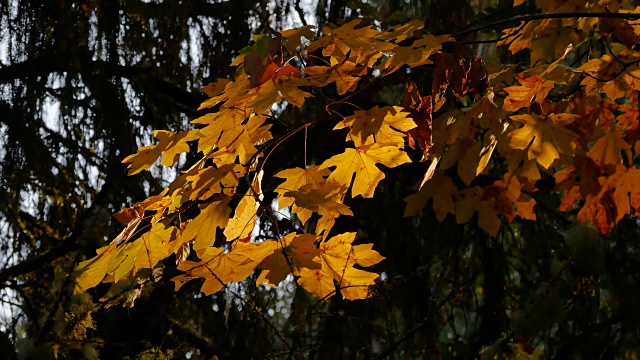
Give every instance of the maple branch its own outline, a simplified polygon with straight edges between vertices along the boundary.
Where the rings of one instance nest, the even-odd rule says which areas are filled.
[[[371,81],[355,91],[341,100],[341,102],[346,102],[351,99],[353,98],[376,85],[386,74],[380,74]]]
[[[619,13],[597,12],[590,13],[580,12],[575,12],[571,13],[560,13],[542,14],[517,16],[469,28],[457,33],[451,35],[456,38],[465,36],[477,32],[517,22],[525,22],[525,23],[538,20],[571,18],[616,18],[630,20],[640,20],[640,14],[634,13]]]
[[[432,308],[426,316],[416,325],[412,328],[405,332],[403,335],[384,351],[378,355],[376,359],[382,360],[383,359],[387,359],[392,352],[399,346],[417,332],[427,325],[428,325],[435,313],[454,297],[458,293],[451,291],[448,296],[437,304],[435,308]]]
[[[101,74],[136,80],[147,85],[145,89],[153,89],[154,93],[164,95],[183,105],[180,109],[190,114],[204,99],[201,94],[190,92],[166,80],[163,74],[159,73],[152,65],[143,63],[121,65],[98,59],[94,60],[89,53],[73,54],[46,53],[38,56],[31,57],[26,60],[3,66],[0,65],[0,83],[8,83],[14,80],[40,76],[44,77],[56,73],[77,73],[77,63],[80,63],[81,74],[93,76],[97,74]],[[74,56],[74,61],[63,60],[69,56]]]
[[[27,274],[40,268],[44,265],[66,255],[71,252],[80,249],[79,245],[77,241],[84,232],[86,221],[97,207],[103,206],[107,199],[108,192],[110,191],[110,187],[107,182],[93,200],[92,205],[84,210],[80,215],[75,227],[68,238],[64,240],[61,244],[38,256],[27,259],[19,263],[4,269],[0,272],[0,287],[5,287],[4,283],[16,277]]]
[[[310,122],[305,123],[286,133],[277,139],[276,139],[270,150],[265,157],[263,161],[259,171],[262,171],[266,162],[275,149],[282,143],[302,129],[306,128],[312,124],[311,120]],[[255,157],[263,151],[259,151],[249,160],[254,160]],[[246,166],[251,164],[251,161],[248,161]]]
[[[267,214],[266,215],[266,210],[265,212],[264,211],[266,217],[267,216],[271,221],[274,224],[278,238],[278,242],[282,248],[282,253],[286,261],[292,275],[295,273],[293,263],[286,250],[286,245],[283,241],[283,237],[280,232],[277,222]],[[294,281],[294,285],[298,286],[297,282]]]
[[[381,330],[389,335],[395,335],[394,331],[380,324],[375,323],[372,319],[366,319],[359,316],[352,316],[346,315],[342,313],[336,312],[327,312],[320,311],[309,314],[309,316],[320,316],[338,318],[357,322],[361,323],[366,326],[373,328],[377,328]]]
[[[177,319],[170,315],[166,315],[166,319],[176,328],[172,328],[172,330],[182,336],[190,339],[196,343],[199,348],[209,350],[213,352],[220,352],[221,348],[216,344],[215,340],[212,339],[191,326]]]
[[[0,273],[0,283],[2,283],[5,288],[4,283],[15,277],[23,275],[33,271],[52,261],[61,257],[74,250],[78,247],[76,243],[70,239],[39,256],[33,257],[17,264],[4,269]]]
[[[618,60],[623,66],[623,68],[613,75],[608,79],[601,79],[593,75],[592,75],[585,71],[582,71],[583,74],[600,82],[607,82],[612,81],[626,71],[629,67],[640,64],[640,59],[638,60],[627,63],[620,60]],[[636,78],[633,74],[629,74],[629,76]]]
[[[305,19],[304,12],[300,5],[300,0],[296,0],[293,5],[298,15],[303,26],[306,26],[307,24],[306,20]]]
[[[291,353],[295,352],[291,346],[286,340],[283,333],[277,329],[277,327],[268,320],[256,305],[251,303],[242,297],[236,292],[229,288],[227,284],[221,280],[213,270],[205,263],[205,268],[211,273],[213,277],[223,285],[224,289],[228,291],[239,300],[244,304],[249,307],[260,317],[262,321],[266,323],[269,328],[276,334],[289,351]]]
[[[508,39],[512,37],[518,37],[521,35],[520,32],[524,26],[526,24],[522,24],[517,30],[509,34],[506,34],[496,39],[481,40],[463,41],[459,43],[462,44],[476,44],[491,43],[495,43]]]

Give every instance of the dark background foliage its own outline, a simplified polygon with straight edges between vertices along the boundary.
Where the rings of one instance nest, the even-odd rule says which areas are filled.
[[[431,358],[462,359],[494,356],[593,359],[631,358],[639,349],[640,292],[639,229],[637,219],[627,219],[606,239],[553,210],[559,202],[550,184],[541,183],[538,220],[503,226],[497,238],[489,237],[474,224],[459,225],[450,217],[440,224],[429,209],[417,218],[402,218],[407,186],[420,179],[425,169],[419,163],[390,172],[373,200],[352,199],[349,204],[357,215],[336,226],[354,230],[387,258],[374,270],[384,273],[372,299],[350,302],[337,296],[321,303],[291,282],[277,290],[254,286],[252,279],[208,298],[200,295],[198,282],[190,283],[176,293],[169,279],[175,271],[169,258],[162,280],[142,285],[134,307],[108,306],[100,300],[107,288],[73,296],[72,269],[122,229],[110,214],[163,188],[174,173],[156,170],[128,178],[121,159],[153,141],[153,129],[185,130],[204,97],[201,89],[213,80],[234,75],[228,65],[254,34],[310,23],[320,26],[359,16],[376,18],[383,28],[418,17],[433,34],[455,33],[468,27],[516,16],[512,1],[379,0],[366,2],[341,0],[309,2],[297,0],[228,1],[0,0],[0,252],[1,321],[0,350],[4,358],[166,358],[221,359],[278,357],[315,358]],[[382,97],[362,91],[352,100],[365,108],[399,101],[407,83],[431,84],[429,68],[391,76],[374,88]],[[307,142],[310,163],[341,151],[342,137],[332,135],[329,118],[310,127]],[[300,132],[279,148],[265,170],[269,173],[302,164],[304,137]],[[278,116],[282,124],[296,125],[308,118],[329,117],[318,95],[301,110],[286,107]],[[469,49],[509,64],[523,62],[490,44]],[[275,229],[264,226],[260,236],[273,237],[276,231],[292,230],[292,224],[283,218]],[[500,27],[469,35],[464,40],[500,36]],[[179,167],[190,163],[194,153],[181,160]],[[278,182],[266,179],[265,188],[274,188]]]

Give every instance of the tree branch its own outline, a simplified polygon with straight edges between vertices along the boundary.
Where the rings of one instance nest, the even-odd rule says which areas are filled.
[[[455,291],[451,291],[448,296],[447,296],[442,300],[433,308],[429,312],[417,325],[407,331],[397,340],[388,348],[376,357],[380,360],[388,358],[392,354],[395,349],[417,332],[430,323],[430,322],[437,311],[438,311],[457,294]]]
[[[190,92],[168,81],[151,66],[143,64],[125,65],[115,64],[102,60],[92,60],[89,54],[75,57],[77,61],[60,61],[64,56],[48,54],[30,58],[22,62],[0,67],[0,83],[7,83],[17,79],[22,79],[37,76],[46,76],[52,73],[61,73],[65,72],[74,73],[78,72],[77,62],[81,64],[80,68],[84,74],[101,74],[131,79],[137,78],[143,82],[149,84],[148,88],[153,89],[157,92],[168,96],[180,103],[184,104],[186,109],[196,108],[206,97],[200,94]]]
[[[107,202],[110,185],[105,184],[95,198],[91,206],[84,210],[78,220],[75,227],[70,235],[64,242],[41,255],[27,259],[17,264],[4,269],[0,273],[0,288],[4,287],[4,283],[11,279],[28,273],[36,270],[44,265],[64,256],[72,251],[79,249],[77,241],[84,231],[85,220],[87,220],[95,208],[103,205]]]
[[[456,38],[471,34],[480,31],[508,24],[520,22],[527,22],[539,20],[551,19],[574,18],[617,18],[629,20],[640,20],[640,14],[634,13],[604,13],[600,12],[596,13],[572,12],[574,13],[560,13],[542,14],[518,16],[489,23],[469,28],[458,33],[451,34]]]

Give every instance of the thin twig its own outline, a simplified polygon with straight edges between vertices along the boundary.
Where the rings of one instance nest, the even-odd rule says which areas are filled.
[[[277,329],[275,325],[271,323],[257,307],[256,305],[249,302],[227,286],[208,265],[205,265],[206,269],[211,273],[213,277],[223,285],[224,289],[228,291],[245,305],[251,308],[263,321],[274,332],[289,351],[289,352],[293,352],[293,349],[286,340],[286,339],[283,333]]]
[[[410,329],[406,332],[388,348],[377,356],[377,359],[385,359],[399,346],[408,339],[414,334],[420,330],[430,322],[437,311],[439,310],[458,293],[451,291],[448,296],[436,305],[417,325]]]
[[[305,25],[306,27],[307,23],[305,19],[304,12],[300,5],[300,0],[296,0],[293,5],[300,19],[300,20],[304,27]]]

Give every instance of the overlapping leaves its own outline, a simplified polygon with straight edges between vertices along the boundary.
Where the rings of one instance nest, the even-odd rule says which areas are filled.
[[[335,224],[345,216],[359,216],[348,204],[352,197],[372,198],[385,185],[385,172],[413,161],[425,171],[406,200],[405,216],[416,216],[430,203],[439,222],[452,215],[458,224],[475,223],[493,237],[514,221],[536,220],[538,209],[537,194],[543,178],[555,177],[555,191],[563,195],[559,211],[575,211],[577,219],[588,222],[607,234],[623,217],[640,212],[639,172],[634,163],[640,137],[637,103],[639,54],[634,50],[639,41],[625,21],[579,20],[562,22],[552,19],[508,29],[501,45],[508,45],[513,53],[530,46],[534,68],[514,74],[515,67],[489,65],[458,47],[452,52],[442,52],[444,43],[455,41],[450,37],[426,34],[417,20],[384,32],[362,20],[354,20],[340,27],[324,27],[322,36],[314,40],[312,26],[254,37],[254,44],[243,50],[232,65],[238,67],[235,79],[220,79],[204,89],[209,97],[199,108],[209,112],[192,121],[193,129],[183,132],[155,131],[158,144],[141,147],[138,152],[125,158],[131,175],[152,167],[160,159],[160,165],[173,167],[187,151],[199,158],[161,193],[116,214],[116,218],[126,226],[119,236],[77,267],[77,291],[84,291],[103,282],[115,284],[147,274],[174,260],[182,274],[172,279],[177,289],[192,279],[205,279],[200,290],[207,295],[225,288],[229,283],[242,281],[261,268],[257,283],[277,286],[291,275],[299,285],[322,299],[337,293],[349,299],[367,298],[378,274],[361,269],[378,264],[384,258],[368,244],[356,244],[356,233],[331,234]],[[273,149],[301,129],[314,131],[309,123],[287,129],[284,133],[272,133],[272,126],[278,116],[276,104],[285,102],[302,109],[313,96],[330,110],[332,105],[354,106],[349,114],[330,117],[335,136],[346,141],[334,154],[312,166],[284,169],[274,174],[263,174],[266,149]],[[426,84],[403,83],[406,90],[401,104],[381,103],[366,110],[341,98],[334,102],[318,90],[329,90],[340,97],[369,88],[370,82],[399,74],[398,70],[434,65],[433,82]],[[276,193],[279,210],[287,207],[298,225],[295,232],[257,243],[252,235],[270,204],[263,203],[268,190]],[[617,37],[612,52],[579,64],[578,51],[592,51],[582,37],[595,26]],[[544,3],[543,13],[562,13],[578,5],[575,0],[558,7]],[[262,190],[262,176],[284,179],[275,189]],[[550,50],[540,47],[543,36],[555,38],[559,45]],[[422,96],[418,89],[431,89],[431,95]],[[309,119],[316,127],[328,123]]]

